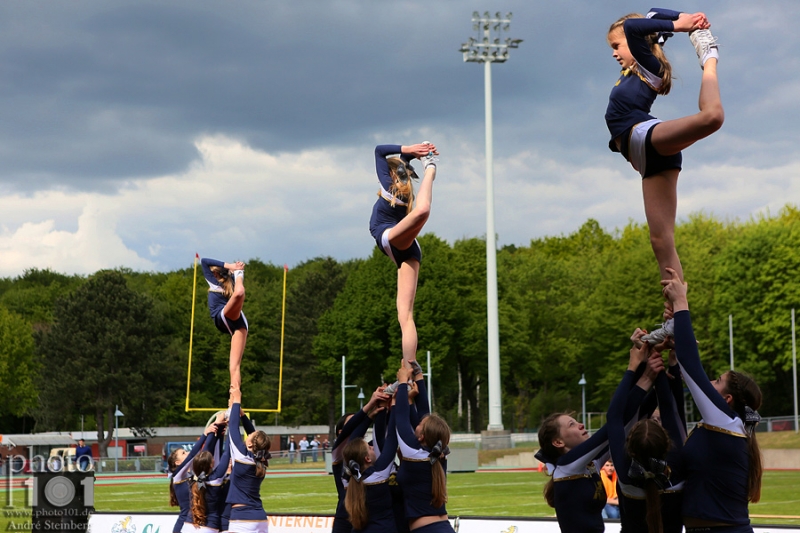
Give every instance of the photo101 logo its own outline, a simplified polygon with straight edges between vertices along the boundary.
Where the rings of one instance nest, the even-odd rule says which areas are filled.
[[[87,529],[88,515],[94,511],[94,474],[91,459],[77,463],[68,458],[52,457],[47,461],[42,455],[29,458],[19,455],[7,456],[5,472],[6,500],[4,515],[13,520],[8,525],[8,530],[16,529],[13,519],[26,520],[27,516],[31,516],[31,524],[24,529],[54,529],[78,531]],[[15,501],[15,494],[19,496],[19,488],[23,493],[19,501]]]

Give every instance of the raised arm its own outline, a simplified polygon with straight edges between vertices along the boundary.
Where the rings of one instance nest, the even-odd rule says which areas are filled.
[[[682,282],[674,270],[666,268],[672,279],[662,280],[664,295],[671,301],[674,311],[675,351],[685,382],[697,405],[704,422],[716,426],[725,427],[733,420],[738,417],[712,385],[702,366],[692,325],[687,297],[686,284]]]
[[[394,461],[397,451],[398,444],[394,410],[389,416],[389,420],[386,438],[383,446],[380,447],[379,451],[379,455],[374,466],[376,471],[381,471],[390,466]]]

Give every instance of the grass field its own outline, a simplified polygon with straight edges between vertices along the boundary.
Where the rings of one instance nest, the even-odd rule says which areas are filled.
[[[543,502],[542,491],[546,476],[537,472],[521,471],[517,472],[488,472],[452,474],[448,476],[449,501],[447,507],[451,516],[502,516],[535,517],[554,516],[553,511]],[[327,475],[300,475],[288,473],[284,475],[272,473],[262,485],[262,498],[267,512],[327,514],[335,508],[336,500],[333,479]],[[99,477],[95,486],[96,510],[106,512],[131,512],[176,511],[168,506],[167,478],[145,478],[123,484]],[[764,474],[762,502],[750,506],[753,524],[800,524],[800,471],[771,471]],[[0,531],[8,531],[11,519],[5,510],[0,518]],[[24,496],[21,490],[15,490],[13,497],[19,511]],[[7,495],[4,491],[0,491],[5,503]],[[17,517],[14,525],[21,523]]]

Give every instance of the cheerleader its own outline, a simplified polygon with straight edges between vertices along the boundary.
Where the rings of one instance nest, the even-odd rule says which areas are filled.
[[[203,451],[197,455],[192,463],[192,468],[194,475],[191,490],[191,510],[190,519],[184,523],[182,533],[213,533],[226,530],[222,528],[222,513],[225,507],[225,498],[227,494],[227,474],[230,461],[230,449],[226,446],[224,451],[220,453],[224,440],[224,428],[226,423],[221,412],[217,418],[216,423],[218,430],[216,442],[216,446],[212,446],[213,451]]]
[[[376,170],[381,187],[378,199],[374,205],[370,223],[370,231],[379,249],[393,261],[397,268],[397,288],[396,307],[402,335],[402,348],[404,360],[416,361],[417,334],[413,316],[413,309],[421,260],[421,249],[416,239],[430,215],[433,182],[436,175],[437,149],[433,144],[424,142],[410,146],[390,145],[378,145],[375,150]],[[411,179],[418,179],[410,163],[412,158],[420,158],[425,172],[419,192],[415,197]]]
[[[544,488],[544,496],[548,504],[555,509],[559,525],[562,531],[581,533],[602,532],[604,528],[602,513],[607,501],[607,495],[599,472],[610,456],[608,441],[608,426],[603,426],[591,437],[584,426],[567,413],[555,413],[546,418],[541,424],[538,435],[541,448],[534,456],[544,464],[550,477]],[[632,420],[646,394],[640,387],[630,389],[624,415],[626,421]]]
[[[195,444],[190,452],[182,448],[175,449],[167,459],[170,497],[170,506],[179,507],[179,516],[173,528],[173,533],[181,533],[184,523],[188,520],[191,506],[191,495],[192,463],[194,458],[203,450],[204,446],[210,435],[215,433],[217,429],[215,424],[211,424],[205,429],[204,433]]]
[[[231,336],[231,343],[229,363],[231,378],[231,389],[239,389],[241,385],[240,366],[246,343],[248,331],[248,325],[247,320],[242,310],[245,297],[245,290],[243,282],[245,264],[240,261],[233,263],[228,263],[208,258],[201,258],[201,264],[204,276],[209,286],[208,295],[208,305],[211,317],[216,327],[223,333]]]
[[[396,393],[396,403],[393,409],[401,458],[401,462],[397,475],[397,480],[402,490],[405,503],[405,513],[410,530],[419,533],[454,533],[449,521],[445,505],[447,501],[446,470],[449,451],[450,429],[446,422],[436,414],[431,414],[423,418],[416,427],[412,427],[408,396],[409,392],[408,382],[412,376],[412,368],[404,361],[397,373],[398,387]]]
[[[242,439],[239,428],[241,412],[241,392],[237,389],[231,391],[230,427],[228,432],[230,452],[233,463],[227,500],[231,507],[228,531],[239,533],[268,533],[268,521],[260,497],[260,487],[268,465],[270,443],[270,438],[262,431],[254,431],[247,436],[246,440]]]
[[[335,427],[336,437],[331,449],[332,461],[332,471],[337,492],[338,500],[333,522],[332,533],[351,533],[353,528],[350,522],[345,504],[346,488],[343,482],[344,467],[343,460],[343,451],[346,444],[352,439],[362,438],[366,433],[372,423],[370,415],[375,416],[379,403],[390,398],[383,391],[384,387],[379,387],[373,394],[368,403],[360,410],[353,414],[347,414],[342,416]]]
[[[649,357],[650,344],[639,342],[640,346],[631,348],[629,366],[608,408],[608,437],[611,454],[617,468],[619,489],[618,493],[623,533],[681,533],[683,525],[681,520],[682,482],[681,469],[675,467],[685,434],[678,408],[666,375],[660,354],[656,353]],[[660,416],[664,426],[652,418],[644,417],[631,428],[624,425],[624,412],[628,395],[633,384],[642,391],[648,391],[655,381]],[[644,371],[637,381],[636,369],[642,366]],[[638,330],[639,336],[645,332]]]
[[[343,450],[344,471],[347,479],[345,505],[354,533],[397,533],[391,488],[389,482],[394,469],[394,460],[397,449],[397,436],[393,415],[389,416],[387,439],[381,444],[376,436],[370,446],[363,438],[351,439],[345,446]]]
[[[710,381],[702,367],[692,326],[685,285],[676,270],[668,269],[669,279],[662,280],[664,295],[671,303],[674,311],[675,349],[685,382],[703,418],[686,440],[682,455],[686,472],[683,507],[683,518],[687,533],[694,531],[721,531],[733,533],[753,532],[749,519],[748,502],[759,502],[761,493],[762,461],[755,430],[760,418],[757,409],[761,406],[762,394],[756,383],[749,377],[739,372],[729,371]]]

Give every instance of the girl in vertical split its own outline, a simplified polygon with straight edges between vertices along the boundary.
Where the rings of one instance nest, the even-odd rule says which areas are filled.
[[[686,473],[683,507],[683,517],[687,532],[698,531],[721,531],[733,533],[752,533],[749,517],[748,503],[760,501],[761,491],[762,461],[755,430],[760,418],[757,411],[762,402],[762,394],[756,382],[741,372],[729,371],[710,381],[702,367],[692,325],[685,285],[676,270],[668,269],[669,279],[662,280],[664,295],[671,303],[674,311],[675,336],[675,351],[687,386],[703,418],[686,440],[682,456]]]
[[[666,279],[666,267],[672,267],[683,280],[683,273],[674,242],[674,231],[677,202],[677,181],[682,165],[681,151],[718,130],[724,120],[717,75],[718,49],[707,19],[703,13],[692,14],[654,8],[647,15],[629,14],[617,20],[609,29],[607,40],[613,51],[613,56],[623,69],[620,77],[611,92],[605,118],[611,137],[608,148],[622,154],[641,175],[645,211],[651,242],[659,267],[662,279]],[[649,114],[656,96],[670,93],[673,69],[661,48],[673,32],[688,32],[703,70],[700,92],[698,113],[669,121],[660,121]],[[655,346],[671,333],[671,322],[644,339]]]
[[[231,389],[237,390],[241,387],[240,366],[246,343],[248,331],[248,325],[247,320],[242,310],[245,297],[245,290],[243,282],[245,264],[240,261],[228,263],[208,258],[201,258],[201,264],[204,276],[209,286],[208,295],[208,305],[211,317],[216,327],[223,333],[231,336],[231,346],[229,362],[231,377]]]
[[[370,231],[380,250],[394,262],[397,268],[397,294],[396,303],[399,323],[401,328],[403,358],[408,361],[416,361],[417,334],[413,316],[413,309],[422,254],[417,238],[430,214],[433,182],[436,176],[437,150],[434,144],[424,142],[410,146],[390,145],[378,145],[375,150],[376,170],[381,187],[378,199],[374,205],[370,223]],[[412,179],[418,179],[409,161],[419,157],[425,172],[418,194],[414,193]]]

